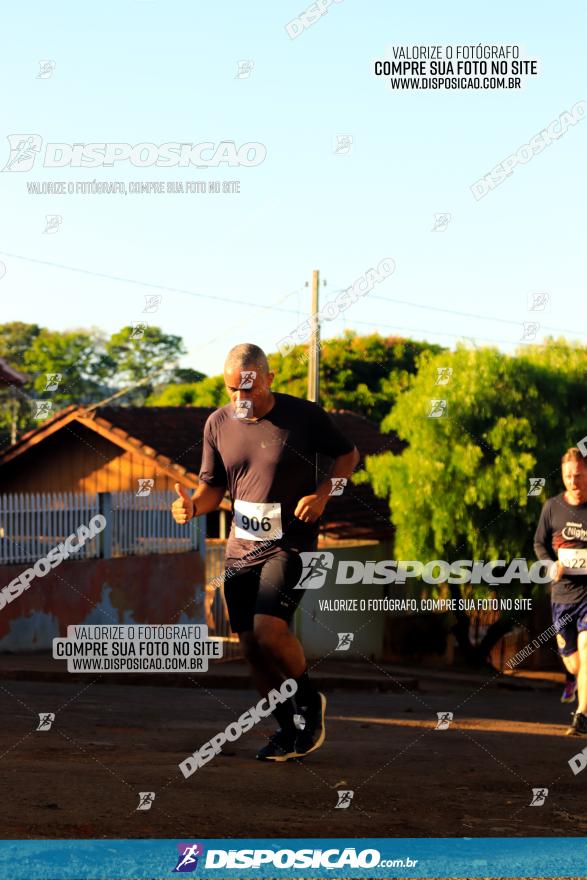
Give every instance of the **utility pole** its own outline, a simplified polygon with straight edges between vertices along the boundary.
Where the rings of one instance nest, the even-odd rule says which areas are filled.
[[[319,309],[319,270],[314,270],[312,276],[312,295],[310,320],[311,324],[311,334],[309,344],[308,377],[308,391],[307,396],[308,400],[319,403],[320,401],[320,329],[318,317]]]
[[[312,292],[310,322],[311,332],[308,349],[308,382],[307,399],[318,404],[320,399],[319,371],[320,361],[320,330],[318,317],[319,309],[319,270],[314,270],[312,274]],[[301,612],[298,606],[290,626],[297,637],[301,639]],[[314,454],[314,462],[315,482],[317,487],[319,480],[318,453]]]

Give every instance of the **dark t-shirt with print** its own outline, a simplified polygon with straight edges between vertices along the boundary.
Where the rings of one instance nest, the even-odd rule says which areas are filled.
[[[576,505],[569,504],[562,493],[546,501],[542,509],[538,526],[534,538],[534,548],[538,558],[556,560],[561,549],[587,549],[587,503]],[[577,573],[570,574],[564,573],[558,582],[552,584],[551,597],[553,602],[564,604],[575,603],[587,596],[587,572],[582,573],[578,568]]]
[[[276,393],[274,406],[262,419],[251,421],[235,418],[233,405],[229,404],[209,415],[204,429],[202,461],[199,478],[208,485],[228,488],[233,506],[233,520],[226,550],[226,561],[239,560],[239,567],[246,568],[268,559],[282,548],[294,548],[300,551],[315,549],[320,522],[304,523],[293,515],[300,498],[313,493],[316,488],[315,456],[318,452],[333,459],[353,451],[354,444],[340,432],[328,414],[315,403],[286,394]],[[318,471],[318,483],[326,477],[328,473]]]

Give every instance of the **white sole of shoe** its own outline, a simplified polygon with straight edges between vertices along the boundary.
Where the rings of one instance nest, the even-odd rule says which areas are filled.
[[[282,756],[272,756],[258,760],[269,762],[280,762],[284,763],[293,759],[300,756],[295,752],[293,753],[288,753]]]
[[[320,735],[316,742],[308,751],[298,754],[297,757],[304,757],[322,746],[324,742],[326,733],[325,722],[325,714],[327,701],[325,695],[320,692],[321,706],[321,719],[322,723]]]
[[[286,754],[281,756],[268,757],[260,760],[283,763],[298,758],[302,758],[308,755],[322,746],[325,740],[326,731],[325,724],[325,714],[327,701],[325,695],[320,692],[321,708],[321,733],[315,744],[309,749],[302,753],[295,752]]]

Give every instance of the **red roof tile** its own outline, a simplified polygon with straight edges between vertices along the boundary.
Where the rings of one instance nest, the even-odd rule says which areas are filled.
[[[143,445],[168,458],[174,463],[197,475],[200,469],[201,455],[201,441],[206,420],[215,408],[185,406],[167,407],[109,407],[100,407],[95,410],[95,416],[98,421],[105,421],[140,441]]]

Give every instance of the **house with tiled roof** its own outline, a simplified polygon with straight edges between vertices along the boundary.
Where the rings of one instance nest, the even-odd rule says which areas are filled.
[[[27,492],[72,492],[92,494],[104,492],[137,491],[138,480],[152,479],[156,490],[172,490],[176,481],[192,489],[197,488],[204,425],[213,408],[192,406],[166,407],[101,406],[89,408],[69,406],[44,421],[0,454],[0,490],[4,493]],[[392,538],[388,504],[375,496],[370,486],[349,484],[345,493],[330,500],[322,519],[321,540],[384,542]],[[394,435],[382,435],[376,425],[353,412],[342,410],[329,413],[337,426],[357,447],[363,460],[365,456],[384,451],[400,452],[404,444]],[[208,516],[208,537],[225,537],[230,523],[231,502],[226,496],[219,511]],[[328,459],[318,463],[327,473]]]
[[[120,621],[175,622],[187,607],[189,620],[206,623],[215,636],[225,641],[225,652],[238,650],[237,638],[230,631],[221,589],[225,541],[231,522],[231,499],[226,495],[219,510],[198,518],[184,536],[171,534],[172,518],[167,513],[176,481],[193,490],[198,486],[204,424],[214,409],[205,407],[144,407],[96,405],[90,407],[70,406],[50,416],[0,453],[0,546],[8,555],[2,568],[6,583],[19,575],[23,562],[38,558],[33,548],[53,546],[65,535],[60,518],[65,508],[76,523],[92,516],[80,509],[86,505],[104,514],[112,537],[103,540],[92,558],[68,560],[43,580],[43,589],[26,591],[0,619],[0,650],[46,650],[54,636],[65,633],[67,625],[107,614]],[[325,616],[319,604],[323,597],[382,598],[385,588],[379,584],[338,585],[337,564],[350,559],[351,564],[392,558],[393,533],[387,501],[377,498],[369,485],[348,483],[342,495],[331,498],[321,519],[319,551],[326,552],[327,577],[319,590],[311,589],[297,610],[294,625],[308,656],[321,656],[334,649],[331,643],[337,631],[348,624],[336,614]],[[342,410],[329,413],[335,423],[364,456],[390,450],[399,455],[404,445],[394,434],[382,435],[375,424],[353,412]],[[376,614],[362,621],[357,637],[357,650],[374,657],[383,657],[386,615]],[[330,460],[320,457],[318,471],[328,473]]]

